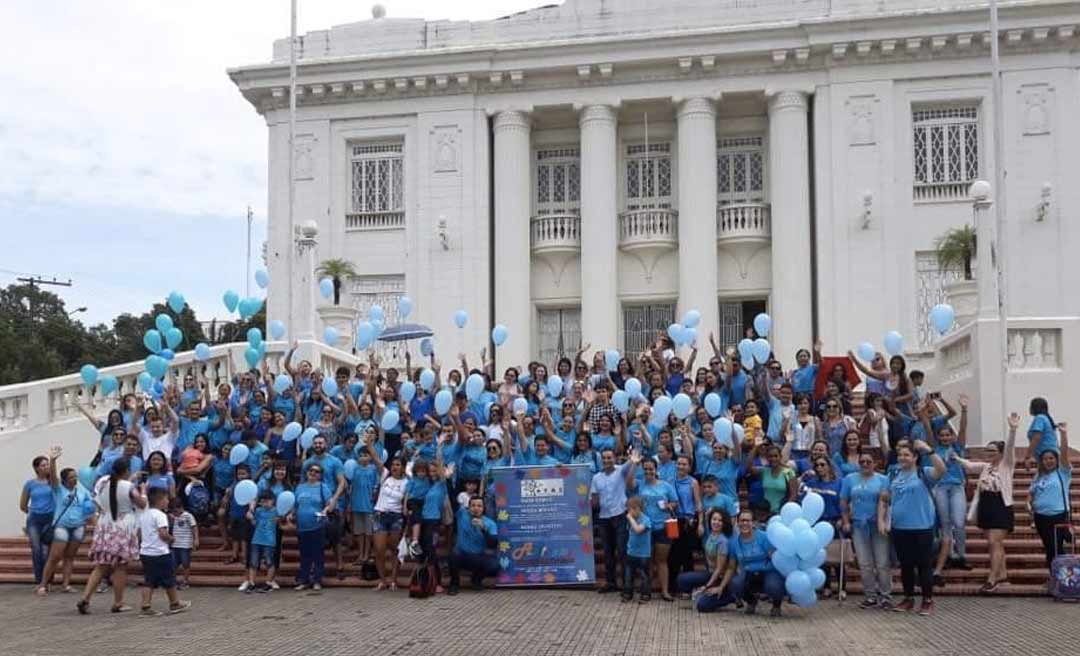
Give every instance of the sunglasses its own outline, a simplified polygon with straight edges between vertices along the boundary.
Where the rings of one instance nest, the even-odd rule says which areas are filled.
[[[840,407],[836,404],[827,404],[826,407],[827,409],[834,410],[839,408]]]
[[[491,446],[487,447],[487,452],[496,452],[500,451],[499,447]]]
[[[825,462],[817,462],[819,463],[815,463],[815,468],[821,468],[826,467],[829,465]]]
[[[308,474],[312,474],[321,475],[322,471],[319,469],[315,468],[311,468],[308,470]]]

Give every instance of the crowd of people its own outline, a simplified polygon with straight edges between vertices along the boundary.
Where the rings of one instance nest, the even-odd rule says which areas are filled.
[[[1014,527],[1013,475],[1020,415],[1009,415],[1007,439],[989,442],[989,459],[966,459],[968,398],[949,400],[923,388],[923,374],[907,370],[903,356],[848,359],[865,377],[864,411],[853,419],[853,382],[844,365],[822,373],[821,343],[796,353],[796,367],[788,372],[774,356],[757,363],[714,346],[706,365],[695,368],[697,348],[679,349],[662,333],[649,351],[612,363],[602,350],[588,359],[589,347],[549,365],[537,362],[497,374],[483,352],[475,369],[462,354],[459,368],[446,373],[434,355],[426,367],[384,368],[376,355],[352,369],[321,372],[289,350],[282,372],[252,369],[212,389],[197,370],[156,394],[126,394],[102,421],[85,408],[100,444],[90,465],[58,470],[59,447],[33,460],[34,475],[21,489],[38,595],[50,594],[57,573],[70,593],[72,564],[89,523],[94,522],[90,558],[95,566],[76,606],[86,614],[95,591],[113,590],[112,612],[124,612],[127,567],[139,559],[144,578],[141,612],[153,615],[151,592],[163,588],[173,613],[190,606],[177,595],[189,582],[191,557],[208,529],[216,527],[230,563],[244,563],[240,592],[277,591],[285,529],[294,529],[300,551],[294,590],[321,590],[328,551],[339,579],[354,574],[377,582],[377,590],[397,590],[401,562],[414,558],[440,582],[444,562],[450,576],[446,594],[458,594],[461,572],[468,572],[474,589],[498,572],[493,467],[577,464],[591,467],[595,534],[603,547],[604,576],[598,592],[620,592],[623,601],[689,597],[702,613],[733,604],[753,613],[763,598],[778,616],[786,593],[764,525],[786,504],[813,490],[826,500],[822,520],[834,524],[837,538],[828,550],[822,596],[845,594],[842,565],[856,566],[862,575],[863,607],[932,614],[934,590],[947,567],[965,568],[965,522],[972,518],[988,536],[991,562],[982,593],[992,593],[1008,581],[1004,540]],[[1025,466],[1035,472],[1028,496],[1031,514],[1049,561],[1069,536],[1056,528],[1068,521],[1070,476],[1066,423],[1054,421],[1044,398],[1031,399]],[[676,400],[677,410],[657,419],[658,399]],[[903,583],[899,600],[893,595],[892,572],[898,563]],[[450,408],[439,408],[435,396],[443,389],[451,394]],[[974,498],[967,500],[968,477],[976,480]],[[684,394],[691,409],[677,409]]]

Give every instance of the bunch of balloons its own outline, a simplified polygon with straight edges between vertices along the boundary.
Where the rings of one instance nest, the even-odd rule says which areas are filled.
[[[810,492],[804,498],[801,504],[790,502],[784,504],[779,515],[773,517],[769,520],[766,531],[769,540],[775,550],[772,556],[772,564],[785,579],[785,588],[795,603],[802,607],[812,606],[817,602],[816,591],[825,585],[826,576],[821,567],[826,559],[826,546],[834,539],[835,530],[831,523],[818,520],[824,510],[824,500],[818,493]]]

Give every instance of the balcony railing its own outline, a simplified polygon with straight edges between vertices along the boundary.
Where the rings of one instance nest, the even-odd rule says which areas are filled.
[[[371,231],[400,229],[404,227],[404,211],[380,212],[350,213],[345,214],[347,231]]]
[[[581,243],[580,224],[580,218],[577,214],[561,213],[533,217],[530,226],[531,247],[534,253],[557,252],[579,252]]]
[[[717,242],[726,243],[745,241],[769,241],[771,234],[771,212],[769,204],[757,202],[724,205],[717,208]]]
[[[677,212],[671,209],[639,209],[624,212],[619,215],[619,242],[621,247],[631,249],[641,247],[650,247],[654,246],[673,247],[677,244],[678,235],[677,231],[678,217]]]

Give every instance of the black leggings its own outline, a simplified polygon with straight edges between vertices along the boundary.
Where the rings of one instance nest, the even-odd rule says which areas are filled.
[[[901,567],[901,572],[904,598],[913,598],[917,572],[919,585],[923,598],[928,599],[932,598],[933,592],[932,569],[932,561],[934,557],[933,529],[917,530],[892,529],[892,539]]]
[[[1055,526],[1069,523],[1069,516],[1066,512],[1055,515],[1045,515],[1034,513],[1034,523],[1043,545],[1046,565],[1049,569],[1054,557],[1064,552],[1064,544],[1069,533],[1067,529],[1055,531]]]
[[[682,518],[679,521],[680,532],[678,538],[672,541],[668,557],[668,577],[670,590],[677,590],[677,578],[680,573],[694,571],[693,551],[701,546],[697,537],[696,522]]]

